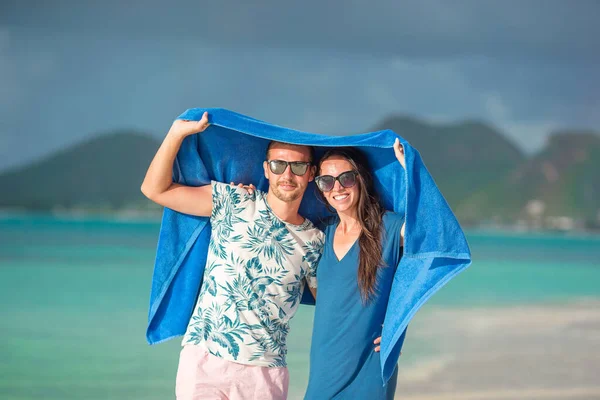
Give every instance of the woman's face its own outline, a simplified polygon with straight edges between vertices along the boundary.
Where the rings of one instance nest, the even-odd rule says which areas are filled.
[[[332,207],[339,213],[355,213],[357,208],[359,197],[358,177],[357,182],[353,187],[345,188],[336,179],[333,189],[327,192],[322,192],[325,198]],[[340,156],[332,156],[321,163],[320,168],[320,175],[329,175],[336,177],[345,172],[354,170],[354,169],[348,160]]]

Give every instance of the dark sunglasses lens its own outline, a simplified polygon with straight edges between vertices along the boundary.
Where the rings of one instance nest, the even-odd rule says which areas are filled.
[[[301,176],[305,174],[308,168],[308,164],[304,163],[291,163],[291,169],[292,173],[298,176]]]
[[[344,188],[348,188],[353,187],[356,183],[356,174],[353,172],[345,172],[338,177],[338,179],[340,183]]]
[[[287,162],[279,160],[271,160],[269,163],[270,168],[272,173],[279,175],[283,173],[287,167]]]
[[[334,186],[335,182],[335,178],[331,176],[321,176],[316,179],[316,181],[317,185],[320,190],[324,192],[326,192],[332,190]]]

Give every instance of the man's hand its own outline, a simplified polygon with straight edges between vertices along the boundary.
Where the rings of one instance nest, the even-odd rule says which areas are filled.
[[[236,186],[239,188],[245,189],[249,195],[252,195],[255,189],[256,189],[254,185],[253,184],[245,185],[241,183],[240,183]],[[234,182],[230,182],[231,185],[235,185]]]
[[[380,352],[380,346],[381,340],[381,336],[374,340],[374,344],[377,346],[374,349],[375,352]]]
[[[405,156],[403,147],[400,143],[398,138],[396,138],[393,148],[394,148],[395,155],[399,162],[402,166],[405,170],[406,169]]]
[[[168,135],[184,138],[193,134],[197,133],[202,132],[207,129],[209,125],[208,118],[208,113],[205,111],[200,121],[180,120],[175,120],[172,125],[169,131]]]
[[[379,337],[373,341],[376,346],[374,349],[375,352],[380,352],[380,349],[381,337]],[[400,352],[400,355],[402,355],[402,352]]]

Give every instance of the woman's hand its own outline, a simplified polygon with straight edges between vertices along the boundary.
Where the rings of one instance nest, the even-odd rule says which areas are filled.
[[[240,183],[236,186],[239,188],[246,189],[247,193],[251,196],[256,188],[253,184],[245,185],[241,183]],[[235,185],[234,182],[230,182],[231,185]]]
[[[405,156],[403,147],[400,143],[398,138],[397,137],[394,143],[394,149],[395,155],[399,162],[402,166],[405,170],[406,169]]]

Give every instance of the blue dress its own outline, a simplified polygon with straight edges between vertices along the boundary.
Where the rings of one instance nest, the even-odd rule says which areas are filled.
[[[318,287],[310,357],[310,374],[305,400],[322,399],[393,399],[396,385],[397,369],[384,387],[382,378],[379,352],[374,352],[374,340],[381,335],[388,300],[396,268],[402,256],[401,237],[401,229],[404,219],[403,215],[387,212],[383,216],[382,259],[386,266],[378,270],[376,295],[365,305],[362,300],[358,284],[359,246],[358,239],[340,261],[333,251],[334,234],[339,222],[338,218],[333,219],[324,230],[326,237],[322,256],[318,265],[317,278]]]

